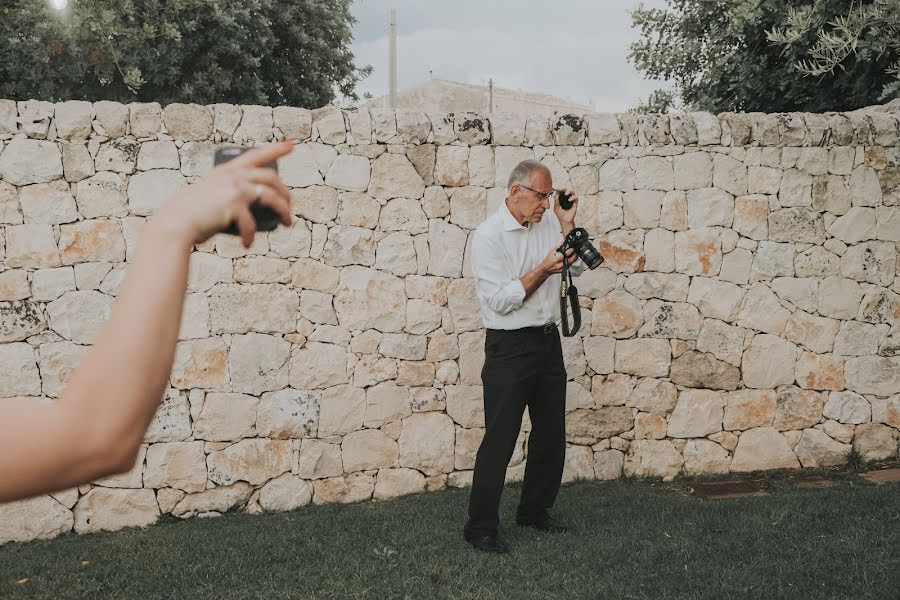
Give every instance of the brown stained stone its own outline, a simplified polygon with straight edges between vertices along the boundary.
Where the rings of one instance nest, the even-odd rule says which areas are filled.
[[[643,252],[634,248],[623,246],[617,246],[606,240],[602,240],[599,249],[607,264],[611,268],[618,270],[629,272],[642,272],[644,267],[646,258]]]
[[[797,382],[805,389],[843,391],[845,383],[842,358],[829,355],[819,355],[805,352],[796,363],[796,374]]]
[[[894,482],[900,482],[900,468],[890,468],[863,474],[862,477],[874,483],[879,484]]]

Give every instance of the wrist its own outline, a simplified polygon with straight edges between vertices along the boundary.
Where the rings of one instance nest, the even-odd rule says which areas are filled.
[[[168,210],[165,206],[151,217],[147,225],[147,233],[157,238],[164,239],[171,243],[190,251],[194,246],[197,235],[192,226],[185,220],[183,215],[179,215],[177,211]]]

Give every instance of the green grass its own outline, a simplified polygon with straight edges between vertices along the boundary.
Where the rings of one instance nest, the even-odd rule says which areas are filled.
[[[665,484],[646,482],[577,483],[563,488],[554,514],[575,527],[574,533],[550,536],[512,525],[519,487],[507,487],[502,508],[502,532],[513,547],[511,555],[497,556],[474,552],[461,538],[468,491],[447,491],[379,503],[311,507],[288,513],[253,516],[237,513],[218,518],[168,521],[146,529],[80,536],[69,535],[49,541],[0,546],[0,598],[182,599],[199,598],[407,598],[514,599],[518,598],[739,599],[747,598],[896,599],[900,596],[900,483],[877,486],[848,477],[829,489],[802,489],[777,485],[770,496],[708,501],[683,494],[684,482]]]

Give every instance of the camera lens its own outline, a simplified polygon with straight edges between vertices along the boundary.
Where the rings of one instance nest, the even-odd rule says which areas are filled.
[[[594,246],[589,241],[585,241],[579,245],[576,251],[581,260],[587,265],[589,269],[594,269],[600,265],[603,261],[602,257]]]

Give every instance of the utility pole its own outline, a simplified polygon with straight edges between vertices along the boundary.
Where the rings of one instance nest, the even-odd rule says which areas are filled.
[[[491,113],[493,112],[493,81],[491,77],[489,80],[489,103],[488,112]]]
[[[396,110],[397,79],[396,50],[396,9],[391,9],[390,18],[389,53],[389,101],[391,110]]]

